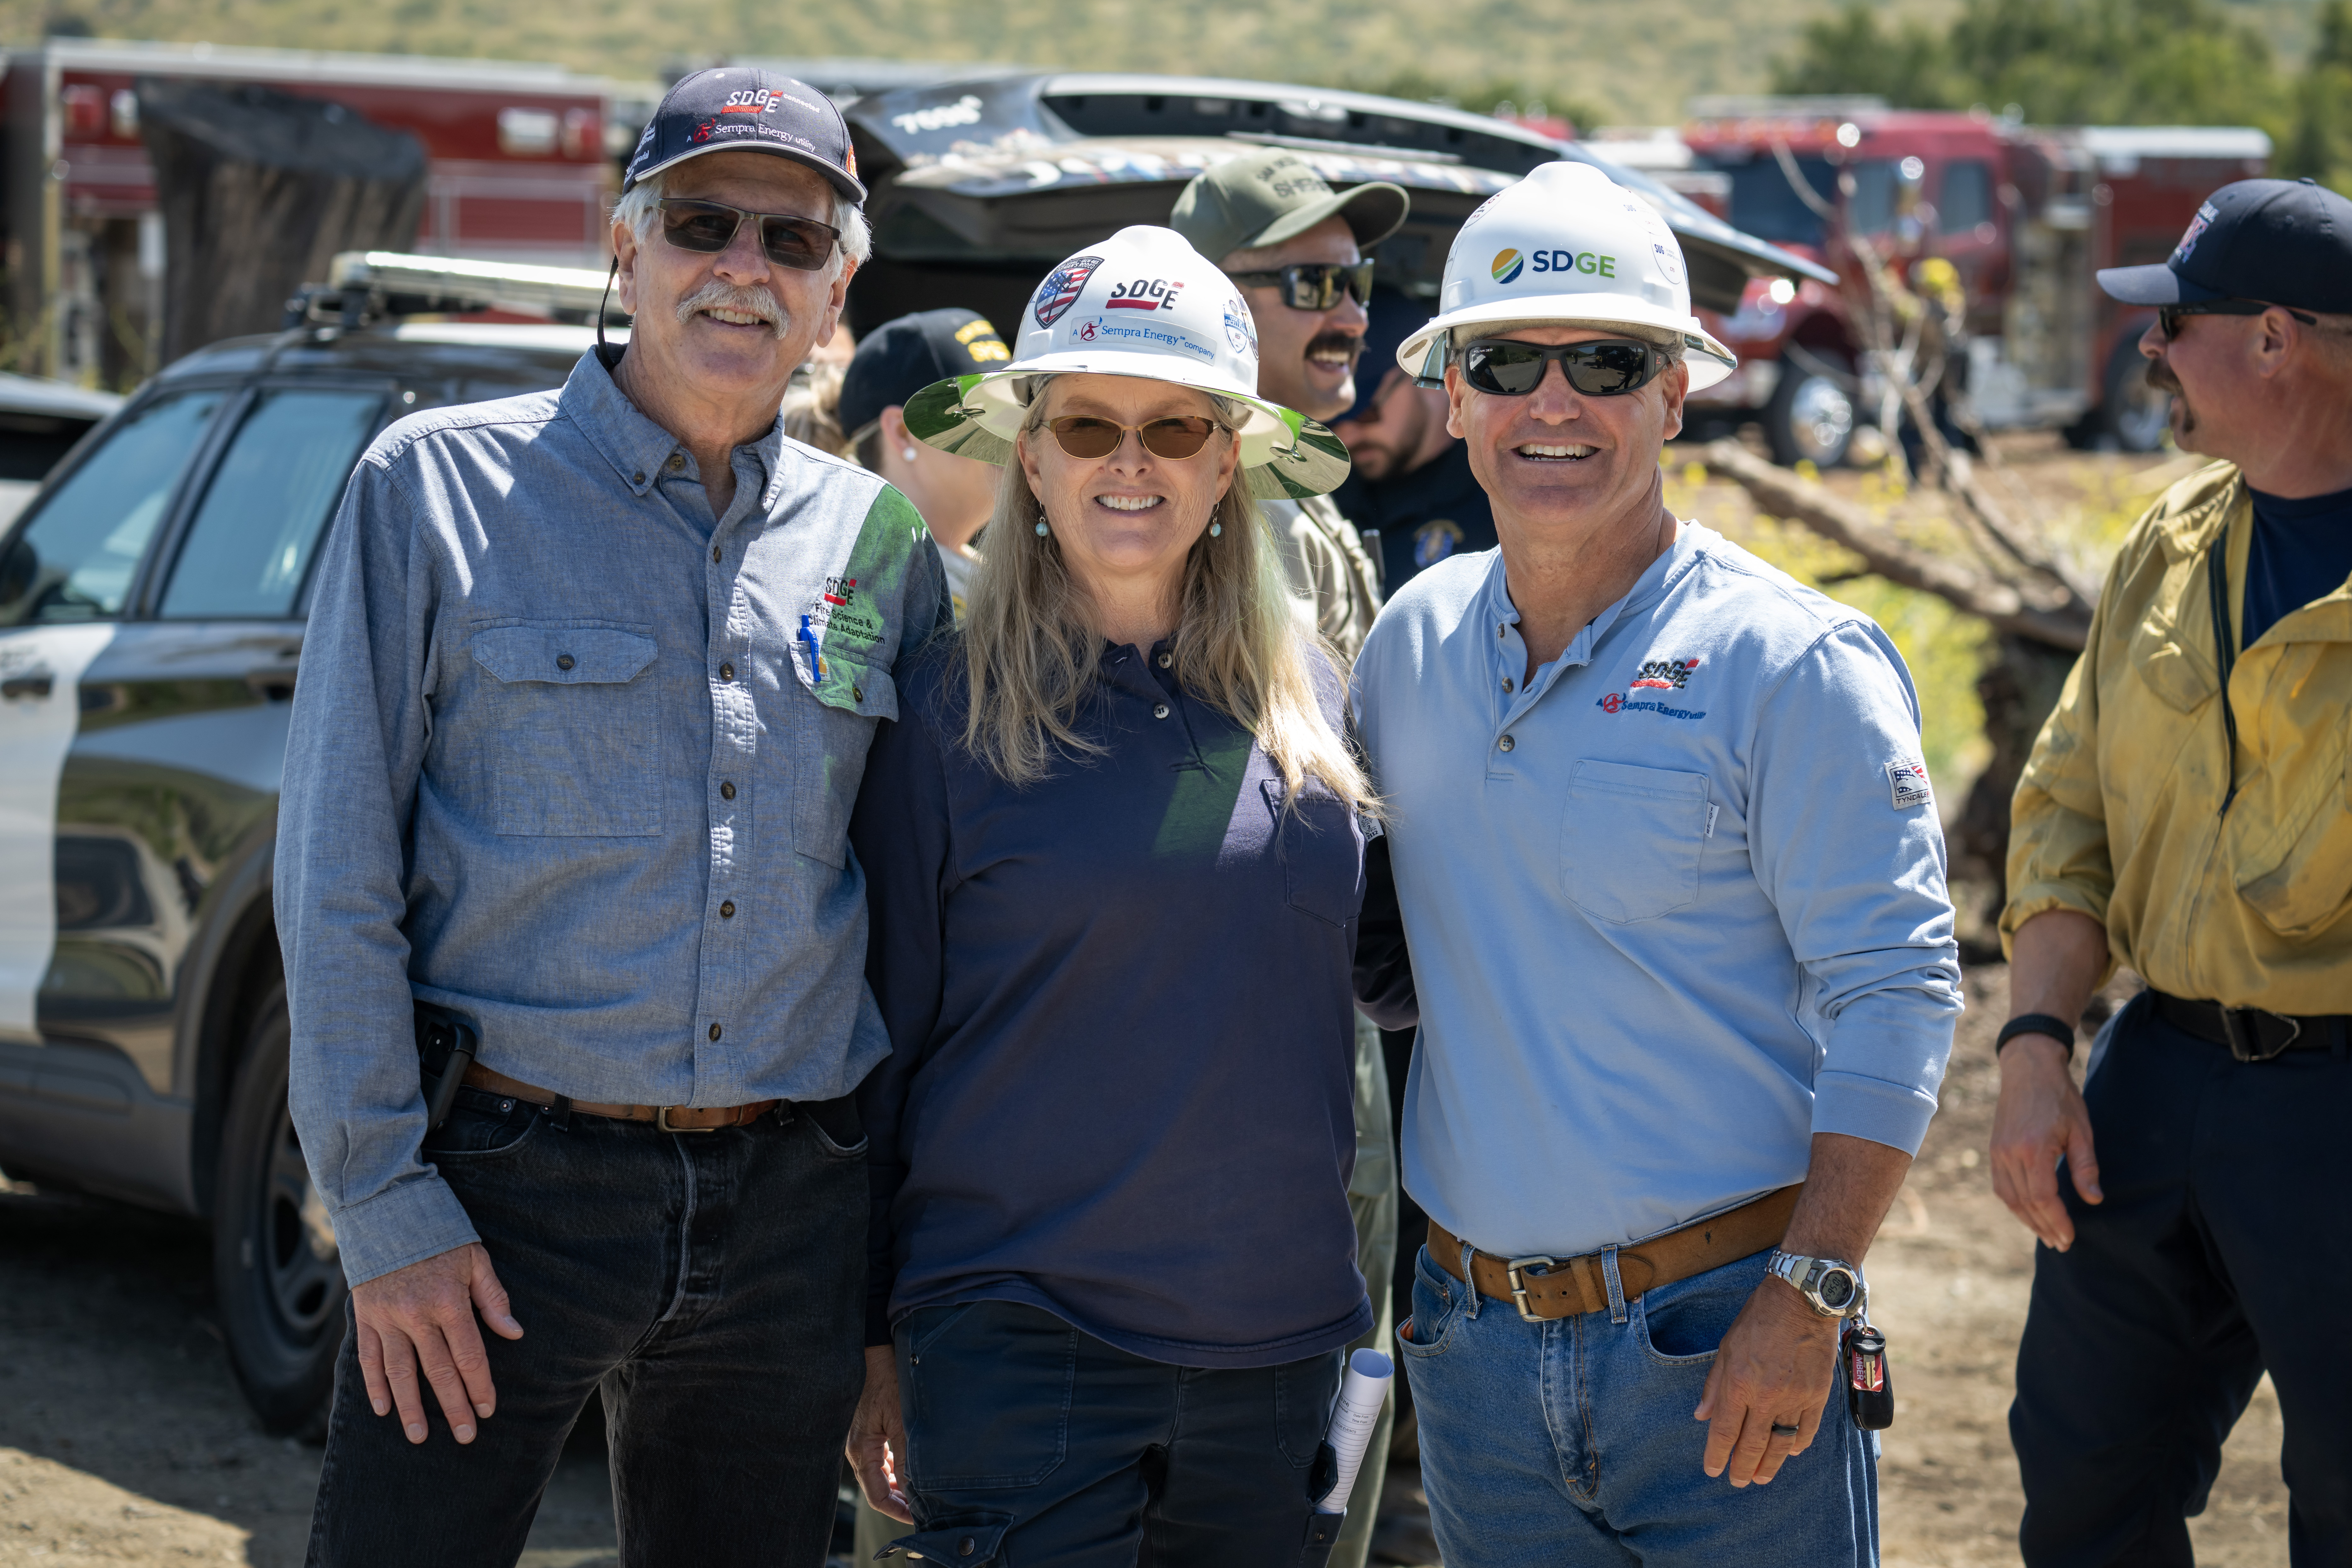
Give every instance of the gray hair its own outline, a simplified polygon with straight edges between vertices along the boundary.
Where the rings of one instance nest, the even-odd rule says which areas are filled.
[[[641,180],[614,204],[613,221],[627,225],[641,245],[651,241],[661,199],[666,194],[668,171],[662,171]],[[872,255],[871,232],[861,207],[828,183],[828,194],[832,203],[830,223],[840,234],[839,248],[831,265],[832,276],[839,276],[843,253],[860,266]]]

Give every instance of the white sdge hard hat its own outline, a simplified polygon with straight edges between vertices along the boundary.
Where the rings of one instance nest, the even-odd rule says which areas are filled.
[[[1693,311],[1681,247],[1671,229],[1649,204],[1590,164],[1564,161],[1545,163],[1480,206],[1458,231],[1448,254],[1438,314],[1400,345],[1396,362],[1408,373],[1432,380],[1441,377],[1456,328],[1559,325],[1640,328],[1649,339],[1669,333],[1680,339],[1692,391],[1716,384],[1736,368],[1737,357],[1702,327]]]
[[[1192,387],[1222,400],[1227,419],[1236,427],[1251,494],[1261,499],[1324,494],[1344,481],[1349,467],[1346,448],[1323,425],[1257,396],[1258,345],[1253,317],[1235,285],[1172,229],[1136,225],[1066,259],[1045,278],[1024,310],[1013,362],[997,371],[962,375],[928,386],[904,405],[909,432],[934,447],[999,464],[1008,461],[1042,378],[1068,372],[1132,376]]]

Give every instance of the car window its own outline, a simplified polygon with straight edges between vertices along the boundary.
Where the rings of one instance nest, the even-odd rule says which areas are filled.
[[[1793,187],[1777,158],[1768,153],[1741,162],[1729,158],[1710,161],[1713,167],[1731,176],[1729,222],[1753,236],[1773,242],[1819,245],[1822,241],[1822,220]],[[1800,157],[1793,160],[1799,175],[1824,204],[1834,199],[1837,172],[1822,158]]]
[[[1939,231],[1944,235],[1965,234],[1993,221],[1993,195],[1990,165],[1979,159],[1951,162],[1945,170],[1937,212]]]
[[[120,615],[138,563],[163,515],[178,480],[227,392],[205,390],[162,396],[132,413],[53,491],[0,558],[0,625],[100,620]]]
[[[1853,233],[1864,235],[1883,234],[1893,227],[1896,211],[1897,163],[1891,159],[1861,160],[1847,167],[1853,183],[1847,207],[1847,220]]]
[[[263,392],[245,417],[212,479],[189,530],[159,611],[164,618],[281,618],[292,615],[310,559],[363,445],[377,427],[384,401],[375,391],[284,389]]]

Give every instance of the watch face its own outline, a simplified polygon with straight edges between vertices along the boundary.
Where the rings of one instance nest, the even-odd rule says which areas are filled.
[[[1833,1310],[1842,1311],[1853,1301],[1855,1296],[1855,1278],[1844,1269],[1826,1270],[1816,1291],[1823,1304]]]

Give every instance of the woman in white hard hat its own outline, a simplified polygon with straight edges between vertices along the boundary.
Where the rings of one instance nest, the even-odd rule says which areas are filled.
[[[1255,330],[1234,287],[1171,230],[1129,227],[1047,277],[1025,312],[1013,364],[938,383],[907,403],[907,428],[936,447],[1005,465],[986,551],[961,628],[898,679],[897,714],[871,753],[852,832],[872,912],[868,974],[892,1051],[861,1092],[875,1182],[866,1395],[850,1448],[870,1500],[919,1526],[896,1544],[931,1561],[1132,1564],[1148,1536],[1156,1565],[1289,1568],[1318,1529],[1313,1508],[1333,1478],[1318,1458],[1346,1344],[1370,1322],[1346,1192],[1353,1146],[1350,960],[1361,893],[1367,785],[1343,737],[1344,672],[1289,612],[1276,546],[1252,497],[1322,493],[1345,477],[1346,452],[1324,428],[1255,396]]]

